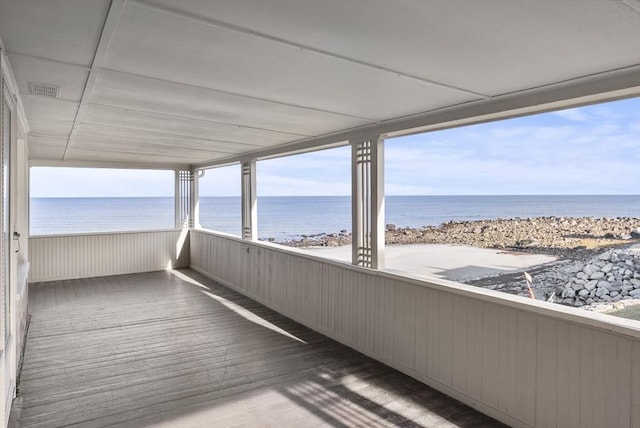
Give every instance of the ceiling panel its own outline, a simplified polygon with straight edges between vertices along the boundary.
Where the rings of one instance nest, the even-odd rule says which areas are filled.
[[[95,51],[110,4],[110,0],[92,0],[88,1],[70,0],[6,0],[0,2],[0,36],[9,51],[13,52],[54,59],[59,61],[88,66],[93,62]]]
[[[350,128],[366,124],[371,122],[360,119],[306,109],[208,90],[193,86],[178,84],[126,74],[103,70],[99,74],[90,99],[91,103],[108,105],[180,116],[233,125],[247,126],[274,131],[307,135],[318,135],[338,129]]]
[[[42,136],[34,135],[29,137],[29,157],[32,159],[45,159],[62,160],[66,148],[67,140],[65,139],[59,139]]]
[[[21,96],[23,101],[27,116],[30,118],[41,118],[51,120],[74,121],[78,109],[79,103],[65,100],[45,97],[22,94]]]
[[[53,85],[60,87],[60,99],[80,102],[89,72],[89,67],[66,64],[17,54],[9,54],[9,61],[16,77],[21,93],[25,94],[29,94],[29,83],[33,82]]]
[[[246,145],[237,143],[216,141],[198,138],[166,134],[154,131],[144,131],[116,126],[109,126],[90,124],[83,124],[79,126],[77,134],[77,142],[85,145],[95,140],[106,141],[110,144],[116,144],[120,142],[131,149],[135,149],[144,145],[149,147],[155,145],[159,148],[166,147],[170,148],[174,152],[179,151],[183,152],[187,149],[201,150],[232,154],[240,153],[248,149],[255,149],[260,147],[258,146],[247,147]]]
[[[302,134],[290,134],[247,127],[217,123],[204,120],[136,110],[98,105],[89,105],[84,118],[85,123],[119,126],[134,129],[177,135],[246,144],[251,147],[269,146],[275,144],[283,143],[292,139],[306,137]]]
[[[160,79],[216,89],[233,93],[372,120],[381,120],[430,110],[479,98],[475,95],[403,76],[390,72],[292,46],[217,27],[133,3],[127,3],[102,65],[107,68]]]
[[[640,63],[640,13],[621,1],[503,1],[499,0],[467,1],[435,0],[424,1],[406,0],[383,1],[305,0],[229,0],[176,2],[171,0],[147,0],[147,2],[205,17],[214,22],[222,22],[345,57],[489,95],[497,95],[632,65]]]
[[[195,158],[181,155],[180,152],[168,155],[162,154],[145,152],[141,153],[130,151],[118,151],[83,149],[75,148],[67,153],[65,160],[70,161],[103,162],[122,162],[163,164],[187,164],[196,159],[203,161],[207,159],[219,159],[227,156],[226,154],[214,155]]]
[[[118,152],[151,155],[155,154],[179,157],[190,159],[196,158],[201,159],[206,159],[216,154],[228,155],[228,153],[209,150],[182,147],[178,148],[161,144],[137,142],[132,144],[125,140],[103,136],[99,137],[93,136],[87,136],[83,134],[79,134],[77,139],[71,144],[67,150],[69,154],[75,153],[76,149],[101,151]]]
[[[58,121],[39,118],[29,121],[30,129],[30,135],[46,136],[53,137],[60,139],[68,139],[74,123],[73,121]]]

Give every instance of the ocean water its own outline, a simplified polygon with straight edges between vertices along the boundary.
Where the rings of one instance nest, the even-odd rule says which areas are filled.
[[[553,196],[386,196],[386,222],[400,226],[420,227],[428,225],[437,225],[452,220],[473,220],[503,218],[549,216],[640,217],[640,195],[614,196]],[[173,228],[174,222],[173,198],[32,198],[30,207],[31,235],[160,229]],[[273,238],[277,240],[298,238],[302,236],[351,230],[351,218],[350,197],[258,197],[258,234],[261,239]],[[200,202],[201,224],[206,228],[239,235],[241,230],[240,209],[240,197],[203,197]]]

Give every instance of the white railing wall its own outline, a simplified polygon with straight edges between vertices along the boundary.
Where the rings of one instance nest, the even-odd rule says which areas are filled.
[[[28,282],[37,282],[78,278],[134,273],[185,267],[189,266],[189,230],[178,230],[146,231],[65,235],[34,236],[29,238],[29,258],[31,265]]]
[[[196,270],[316,330],[410,375],[512,426],[533,427],[640,427],[640,328],[637,322],[577,310],[443,281],[428,282],[323,259],[272,245],[245,241],[201,230],[191,230],[191,266]]]

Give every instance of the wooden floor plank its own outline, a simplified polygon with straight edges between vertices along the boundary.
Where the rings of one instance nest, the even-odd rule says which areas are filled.
[[[183,270],[178,273],[159,272],[34,284],[30,286],[32,315],[19,391],[22,399],[21,427],[106,426],[139,427],[143,426],[186,427],[225,426],[250,427],[276,426],[299,427],[327,426],[334,427],[368,426],[372,427],[503,426],[497,422],[419,382],[284,317],[253,301],[190,270]]]

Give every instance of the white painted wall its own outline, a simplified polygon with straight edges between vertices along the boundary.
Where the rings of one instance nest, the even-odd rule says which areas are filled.
[[[184,230],[145,231],[65,235],[33,236],[29,238],[29,259],[31,263],[29,282],[37,282],[134,273],[185,267],[189,265],[189,231]]]
[[[250,242],[201,230],[191,230],[191,267],[305,325],[404,372],[512,426],[527,427],[619,427],[636,428],[640,426],[640,323],[558,306],[439,280],[431,282],[365,269],[267,244]]]

